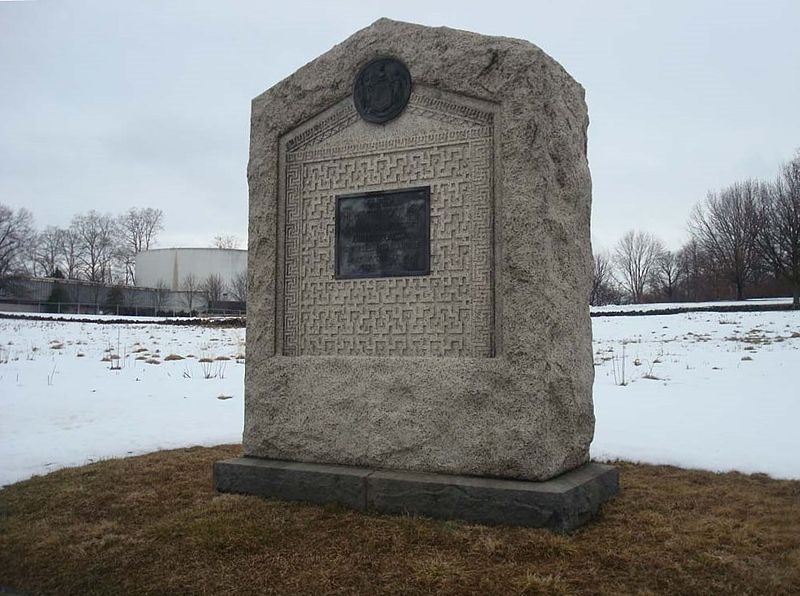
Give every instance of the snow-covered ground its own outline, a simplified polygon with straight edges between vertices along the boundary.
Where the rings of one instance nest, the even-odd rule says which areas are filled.
[[[64,466],[80,465],[99,459],[193,445],[212,445],[242,441],[243,409],[244,330],[140,324],[101,325],[93,323],[4,320],[0,320],[0,486]]]
[[[243,420],[244,330],[145,324],[100,325],[91,323],[0,319],[0,486],[58,468],[106,458],[190,445],[209,445],[240,442]],[[712,313],[594,318],[596,378],[594,395],[597,424],[592,454],[595,459],[622,459],[723,471],[764,472],[776,477],[800,478],[800,312]]]
[[[779,478],[800,478],[800,313],[789,311],[741,313],[700,313],[623,317],[599,317],[593,319],[596,373],[594,389],[596,430],[591,456],[597,459],[622,459],[720,471],[763,472]]]

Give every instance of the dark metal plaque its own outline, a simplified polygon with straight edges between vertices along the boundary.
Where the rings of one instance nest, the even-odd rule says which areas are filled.
[[[430,274],[430,187],[417,188],[337,196],[336,205],[335,277],[339,279],[381,277],[418,276]]]
[[[406,66],[397,59],[385,57],[374,60],[365,65],[358,74],[354,83],[353,98],[356,109],[361,117],[368,122],[379,123],[384,123],[398,116],[404,109],[409,99],[411,92],[411,76]]]

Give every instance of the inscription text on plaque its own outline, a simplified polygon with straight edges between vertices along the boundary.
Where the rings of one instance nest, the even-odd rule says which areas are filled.
[[[335,272],[338,279],[382,277],[418,276],[430,274],[430,187],[417,188],[337,196],[336,215]]]

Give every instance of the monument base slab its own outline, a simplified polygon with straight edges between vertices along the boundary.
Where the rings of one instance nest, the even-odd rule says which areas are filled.
[[[357,509],[396,514],[411,514],[443,519],[456,519],[489,524],[503,524],[547,528],[559,531],[570,530],[588,521],[598,510],[601,505],[619,492],[618,469],[609,465],[589,463],[546,481],[539,482],[374,469],[359,467],[272,460],[249,457],[242,457],[216,462],[214,466],[214,486],[217,491],[323,504],[338,503]]]

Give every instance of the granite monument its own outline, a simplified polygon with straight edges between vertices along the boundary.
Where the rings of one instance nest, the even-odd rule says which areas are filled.
[[[592,399],[593,367],[588,297],[592,263],[590,236],[591,181],[586,156],[588,118],[583,89],[558,63],[530,42],[379,19],[253,100],[249,168],[250,212],[244,457],[215,464],[216,489],[319,502],[337,501],[358,508],[567,529],[586,521],[618,488],[615,468],[588,462],[594,424]]]

